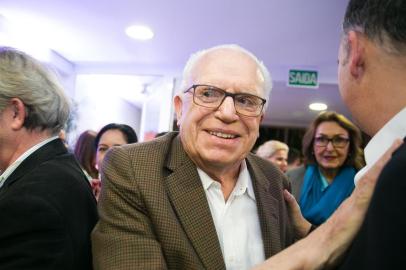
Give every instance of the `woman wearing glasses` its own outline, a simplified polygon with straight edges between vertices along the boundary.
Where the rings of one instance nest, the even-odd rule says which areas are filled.
[[[354,177],[357,171],[364,166],[363,152],[361,148],[362,139],[359,129],[343,115],[331,111],[327,111],[322,113],[313,121],[303,137],[303,144],[302,148],[305,159],[305,165],[296,169],[286,172],[292,184],[292,192],[299,203],[303,216],[313,224],[318,225],[324,222],[335,210],[351,193],[354,188]]]

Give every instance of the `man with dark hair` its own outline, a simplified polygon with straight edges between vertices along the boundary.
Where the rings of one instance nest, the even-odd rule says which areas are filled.
[[[323,224],[312,234],[270,259],[261,269],[318,269],[327,267],[340,257],[344,258],[339,270],[356,269],[397,269],[406,266],[406,258],[404,254],[406,219],[406,201],[404,197],[406,190],[406,145],[398,139],[406,140],[406,0],[350,0],[346,12],[343,24],[344,31],[340,46],[339,57],[339,84],[342,97],[360,126],[368,135],[373,136],[365,149],[366,167],[356,175],[357,185],[351,197]],[[349,205],[357,193],[361,194],[366,191],[365,195],[374,191],[363,222],[364,214]],[[348,223],[348,220],[338,218],[340,214],[344,216],[348,209],[351,213],[350,218],[357,216],[357,222]],[[378,176],[376,188],[365,183]],[[358,231],[347,254],[342,255],[351,242],[353,234]],[[330,239],[323,244],[318,244],[329,235]],[[328,259],[333,252],[333,259]],[[378,158],[384,153],[383,159]],[[389,154],[398,147],[397,151]],[[369,195],[365,197],[369,202]],[[343,230],[343,224],[347,231]],[[334,224],[334,220],[339,222]]]
[[[92,194],[90,186],[73,155],[68,153],[67,149],[58,135],[69,116],[69,104],[54,75],[44,68],[38,61],[23,53],[11,48],[0,47],[0,215],[0,269],[49,269],[76,270],[92,269],[90,239],[90,233],[97,220],[96,201]]]
[[[373,137],[365,149],[365,155],[367,166],[357,175],[356,180],[367,170],[390,145],[395,138],[405,138],[406,132],[406,0],[350,0],[343,24],[344,33],[341,42],[339,57],[339,82],[341,95],[355,118],[365,132]],[[383,170],[378,180],[374,194],[364,222],[349,251],[340,269],[394,269],[406,266],[406,258],[404,254],[406,219],[406,202],[404,198],[406,191],[406,145],[404,144],[393,155],[392,159]]]
[[[287,162],[288,164],[288,171],[295,168],[300,167],[303,163],[303,158],[301,153],[298,149],[290,147],[289,150]]]

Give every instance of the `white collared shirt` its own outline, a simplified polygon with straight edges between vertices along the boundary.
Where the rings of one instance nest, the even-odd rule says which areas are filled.
[[[354,180],[356,185],[357,182],[374,164],[386,151],[393,144],[394,140],[398,138],[403,139],[406,135],[406,107],[405,107],[380,129],[370,141],[364,150],[366,166],[359,171],[356,175]]]
[[[58,136],[54,136],[52,137],[47,139],[35,145],[29,149],[20,156],[9,166],[6,169],[0,176],[0,188],[2,187],[4,183],[11,174],[17,169],[20,164],[34,152],[41,147],[51,141],[58,138]]]
[[[198,168],[198,172],[206,194],[220,244],[221,249],[225,262],[227,270],[245,269],[249,269],[265,260],[264,249],[255,196],[251,179],[245,161],[243,161],[237,182],[227,201],[225,201],[221,188],[221,184],[208,176],[205,172]]]

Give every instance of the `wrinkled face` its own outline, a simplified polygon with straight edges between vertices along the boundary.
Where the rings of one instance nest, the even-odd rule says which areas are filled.
[[[335,147],[331,141],[329,141],[326,146],[317,146],[315,142],[313,144],[313,149],[316,160],[319,166],[324,169],[339,169],[344,163],[348,155],[349,147],[349,142],[343,147]],[[330,139],[336,137],[345,139],[349,139],[349,135],[347,131],[335,122],[331,121],[320,123],[316,130],[315,134],[315,138],[325,137]]]
[[[287,170],[287,165],[288,152],[285,150],[281,150],[283,149],[276,151],[273,155],[268,158],[269,162],[270,161],[278,167],[281,171],[285,173]]]
[[[226,97],[221,106],[217,109],[208,108],[197,105],[193,102],[193,94],[189,92],[175,98],[175,104],[182,143],[190,158],[202,169],[212,166],[224,168],[228,166],[238,166],[252,148],[258,136],[259,126],[262,119],[262,114],[255,117],[242,116],[236,113],[232,97]],[[190,80],[190,86],[194,84],[204,84],[218,87],[230,93],[246,93],[263,97],[263,79],[255,61],[238,51],[221,49],[211,52],[202,57],[194,68]]]
[[[102,163],[106,154],[107,150],[114,146],[118,146],[129,143],[126,140],[124,135],[120,130],[116,129],[110,129],[103,133],[103,134],[100,138],[100,140],[97,147],[96,158],[96,162],[97,168],[99,171],[102,167]]]

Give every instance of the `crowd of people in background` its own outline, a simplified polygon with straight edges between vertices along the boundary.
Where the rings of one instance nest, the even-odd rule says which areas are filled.
[[[302,152],[294,148],[290,148],[286,143],[276,140],[269,140],[258,147],[255,152],[259,156],[269,161],[286,174],[291,184],[291,191],[298,202],[302,213],[306,219],[315,225],[320,225],[327,219],[352,192],[354,188],[354,177],[357,171],[365,165],[363,157],[361,132],[351,121],[341,114],[331,111],[326,111],[319,114],[308,127],[302,141]],[[106,153],[111,147],[134,143],[138,141],[136,133],[133,128],[126,124],[110,123],[101,128],[99,132],[88,130],[81,133],[74,145],[74,153],[83,171],[92,185],[93,193],[98,201],[101,189],[101,180],[99,172]],[[162,136],[169,132],[160,132],[154,137],[157,138]]]
[[[361,130],[342,114],[332,111],[321,112],[310,124],[303,137],[301,152],[282,141],[268,140],[252,153],[271,88],[270,74],[261,61],[249,51],[237,45],[221,45],[197,52],[186,63],[181,84],[174,100],[179,132],[161,132],[150,142],[138,143],[137,134],[130,125],[109,123],[97,131],[87,130],[81,133],[70,153],[63,130],[71,107],[54,75],[29,55],[11,48],[0,47],[0,269],[202,269],[319,269],[342,263],[339,269],[378,269],[393,268],[405,262],[401,247],[404,243],[404,192],[406,149],[401,140],[406,134],[406,93],[402,75],[406,69],[406,41],[405,2],[394,0],[350,0],[346,13],[339,55],[339,77],[341,94],[365,132],[374,137],[365,149],[367,164],[365,168]],[[387,114],[374,107],[387,108]]]

